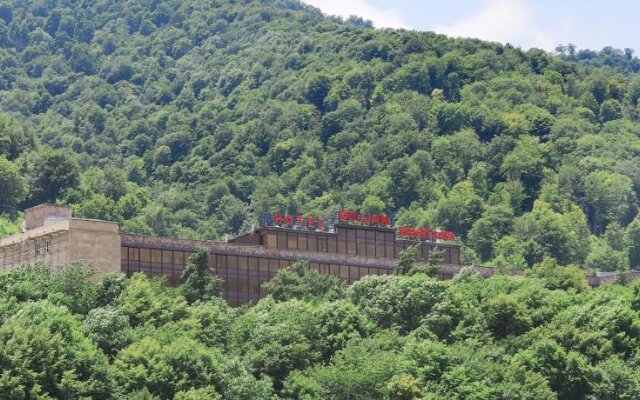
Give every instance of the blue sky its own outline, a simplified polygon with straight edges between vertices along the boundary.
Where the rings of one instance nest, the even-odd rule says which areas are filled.
[[[619,48],[633,48],[640,55],[640,1],[620,0],[599,1],[591,0],[421,0],[302,0],[328,14],[345,16],[358,15],[373,21],[376,27],[399,27],[424,31],[434,31],[452,36],[472,37],[512,44],[524,48],[537,47],[552,51],[557,44],[575,43],[579,48],[600,49],[609,45]]]

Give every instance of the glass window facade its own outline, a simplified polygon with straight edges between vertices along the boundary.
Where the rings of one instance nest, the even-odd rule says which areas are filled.
[[[382,275],[393,271],[391,259],[397,258],[402,250],[417,243],[409,240],[397,240],[393,229],[377,228],[362,226],[337,226],[335,233],[309,231],[275,228],[263,228],[259,232],[262,251],[255,251],[255,256],[249,255],[240,251],[240,246],[226,245],[212,247],[208,263],[216,275],[223,279],[223,297],[233,305],[256,301],[265,296],[262,285],[273,277],[280,270],[300,260],[309,260],[308,267],[321,273],[338,277],[348,283],[352,283],[367,275]],[[195,251],[196,245],[190,243],[192,248],[187,250],[182,244],[188,241],[174,241],[181,249],[172,249],[158,241],[157,248],[149,248],[147,243],[123,243],[122,252],[122,271],[129,275],[140,271],[153,276],[165,276],[170,284],[177,285],[190,255]],[[420,245],[420,256],[426,259],[430,251],[437,247],[442,250],[445,264],[460,264],[459,246],[424,242]],[[333,262],[321,253],[330,253],[342,255],[339,265]],[[376,259],[388,259],[384,264]],[[250,247],[245,245],[243,249]]]

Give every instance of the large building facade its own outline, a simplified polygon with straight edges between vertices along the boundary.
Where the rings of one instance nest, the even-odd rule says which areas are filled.
[[[419,254],[425,258],[436,247],[443,253],[443,266],[460,266],[460,248],[457,244],[420,242],[395,238],[395,229],[344,224],[335,224],[333,232],[322,232],[276,227],[263,227],[250,234],[238,237],[227,242],[196,241],[121,234],[121,267],[123,272],[129,275],[139,271],[152,276],[166,276],[170,283],[177,283],[190,255],[199,248],[207,248],[210,252],[209,265],[223,281],[223,296],[232,304],[239,304],[260,299],[265,295],[261,285],[270,279],[281,269],[301,260],[307,262],[310,268],[324,274],[336,276],[348,283],[352,283],[366,275],[378,275],[392,273],[396,265],[395,259],[401,251],[415,244],[419,244]],[[452,273],[442,273],[441,279],[451,277]]]
[[[225,242],[173,239],[120,233],[116,223],[104,221],[73,218],[70,209],[52,205],[42,205],[25,211],[25,224],[23,232],[0,240],[0,271],[6,271],[21,265],[42,262],[55,266],[63,266],[76,261],[83,261],[98,268],[97,280],[110,272],[121,272],[130,275],[140,272],[148,275],[165,277],[170,284],[178,284],[190,256],[201,247],[209,250],[209,265],[214,273],[223,279],[223,296],[230,304],[235,305],[258,300],[266,295],[261,285],[276,275],[279,270],[299,261],[306,261],[309,267],[323,274],[335,276],[350,284],[365,276],[394,273],[396,260],[404,249],[418,244],[419,255],[425,260],[436,247],[441,252],[443,261],[438,273],[440,279],[449,279],[461,270],[460,247],[453,240],[453,234],[436,230],[405,228],[397,230],[374,218],[336,218],[335,224],[311,223],[297,223],[291,219],[272,218],[269,225]],[[616,278],[587,276],[589,283],[594,286]],[[478,268],[483,275],[488,276],[497,272],[491,268]],[[508,270],[508,274],[519,275],[522,271]]]
[[[386,220],[378,221],[377,217],[341,218],[334,224],[317,221],[318,225],[297,223],[292,217],[283,218],[249,233],[224,242],[175,239],[119,233],[118,224],[106,221],[73,218],[69,208],[46,204],[25,210],[25,224],[23,232],[0,240],[0,271],[6,271],[21,265],[42,262],[55,266],[61,266],[81,260],[98,268],[98,279],[108,273],[120,271],[128,275],[139,272],[152,276],[163,276],[172,284],[177,284],[191,255],[201,247],[210,251],[209,265],[216,274],[223,279],[223,296],[232,304],[240,304],[265,297],[262,284],[272,278],[279,270],[299,261],[306,261],[309,267],[324,274],[335,275],[349,284],[367,275],[392,274],[396,265],[395,260],[406,247],[418,244],[419,255],[424,258],[436,247],[442,252],[443,266],[442,280],[452,276],[460,267],[460,245],[435,239],[430,241],[401,238]]]

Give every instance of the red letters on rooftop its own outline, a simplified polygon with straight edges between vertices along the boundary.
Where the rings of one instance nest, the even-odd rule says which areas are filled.
[[[321,218],[310,216],[275,213],[272,215],[265,215],[264,221],[266,225],[286,226],[293,228],[312,230],[324,230],[327,225],[332,222],[326,222]],[[351,223],[391,228],[392,223],[391,218],[385,214],[374,214],[343,210],[337,213],[334,222]],[[429,241],[455,241],[456,237],[453,232],[445,230],[403,226],[398,229],[397,234],[401,237],[409,239]]]
[[[377,215],[379,214],[371,214],[357,213],[354,211],[347,211],[343,210],[338,213],[338,220],[341,222],[357,222],[369,225],[386,226],[390,226],[391,222],[390,217],[385,214]]]
[[[452,232],[444,230],[425,228],[420,228],[403,226],[399,228],[399,232],[400,236],[422,240],[428,240],[432,241],[436,240],[453,241],[455,240],[455,234]]]

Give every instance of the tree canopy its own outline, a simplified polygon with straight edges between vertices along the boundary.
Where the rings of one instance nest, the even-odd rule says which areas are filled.
[[[341,207],[388,213],[400,223],[454,230],[479,262],[527,268],[550,256],[560,263],[590,266],[605,259],[628,259],[636,266],[632,241],[625,241],[613,256],[603,257],[599,239],[615,223],[626,229],[637,216],[640,174],[636,161],[639,138],[640,63],[629,49],[576,50],[575,45],[560,45],[556,54],[469,39],[454,39],[433,33],[372,28],[371,23],[355,17],[346,20],[322,15],[318,10],[296,0],[203,1],[199,0],[30,2],[2,0],[0,10],[0,212],[13,221],[17,210],[45,201],[72,204],[77,216],[117,220],[126,232],[188,238],[219,239],[246,231],[260,222],[263,213],[277,211],[328,217]]]
[[[640,343],[640,283],[589,288],[577,267],[562,267],[549,257],[524,278],[499,275],[484,279],[471,266],[449,281],[439,281],[418,270],[413,273],[365,277],[349,286],[330,280],[317,280],[319,274],[303,262],[281,270],[265,287],[273,295],[233,310],[218,296],[199,297],[194,303],[187,300],[197,286],[193,277],[178,287],[168,287],[164,281],[138,274],[128,278],[114,273],[99,283],[92,283],[92,271],[78,264],[55,270],[43,265],[26,266],[0,274],[0,394],[3,399],[39,398],[252,399],[368,399],[372,398],[427,399],[452,398],[503,399],[634,399],[640,394],[640,371],[636,351]],[[199,276],[200,283],[210,282],[205,275]]]

